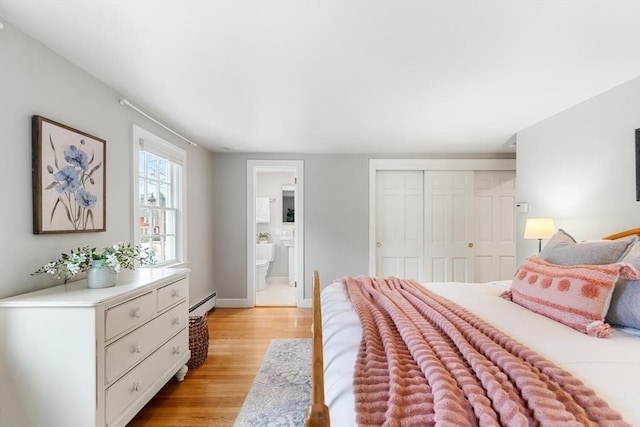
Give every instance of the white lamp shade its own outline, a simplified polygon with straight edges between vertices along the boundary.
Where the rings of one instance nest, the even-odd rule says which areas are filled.
[[[526,220],[524,232],[524,239],[548,239],[556,233],[556,229],[553,220],[550,218],[530,218]]]

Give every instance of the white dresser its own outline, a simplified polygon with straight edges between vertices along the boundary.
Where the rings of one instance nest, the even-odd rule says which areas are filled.
[[[175,375],[181,382],[187,371],[186,363],[190,356],[188,345],[188,269],[144,269],[120,272],[117,286],[103,289],[88,289],[84,280],[0,300],[0,427],[56,427],[123,426]]]

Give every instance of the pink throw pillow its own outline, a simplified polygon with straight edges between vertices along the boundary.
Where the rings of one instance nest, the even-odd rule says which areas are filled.
[[[640,278],[640,273],[628,264],[586,265],[565,266],[552,264],[535,255],[527,259],[519,268],[514,277],[510,291],[505,292],[502,296],[530,310],[562,323],[584,333],[600,337],[608,337],[611,333],[610,326],[604,322],[615,284],[619,276],[631,279]]]

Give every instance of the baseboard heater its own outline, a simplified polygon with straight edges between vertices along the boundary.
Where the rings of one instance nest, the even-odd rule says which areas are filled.
[[[217,292],[215,291],[204,298],[197,303],[189,309],[189,313],[192,313],[197,310],[206,312],[215,307],[216,301]]]

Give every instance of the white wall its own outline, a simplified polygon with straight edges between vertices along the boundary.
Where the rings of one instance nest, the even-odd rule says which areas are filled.
[[[61,253],[80,246],[88,245],[100,248],[118,241],[130,242],[133,234],[132,205],[132,149],[131,143],[132,123],[137,124],[180,146],[186,146],[183,142],[128,108],[119,105],[117,92],[31,38],[3,19],[4,27],[0,32],[0,195],[3,205],[0,211],[0,297],[6,297],[59,284],[49,276],[33,277],[29,274],[45,263],[58,258]],[[39,115],[107,140],[107,203],[106,232],[39,235],[32,234],[31,140],[31,119],[33,115]],[[213,196],[208,184],[212,179],[211,168],[213,153],[201,148],[186,147],[188,168],[188,207],[188,251],[191,269],[191,303],[198,301],[213,290],[213,265],[211,258],[213,252],[212,223]]]
[[[246,290],[247,219],[246,210],[246,160],[262,160],[275,159],[304,161],[305,229],[304,250],[305,270],[303,274],[306,298],[310,297],[311,276],[314,269],[319,269],[323,283],[350,274],[361,274],[367,271],[368,212],[367,191],[368,157],[363,155],[232,154],[221,153],[214,156],[213,189],[219,200],[214,209],[215,227],[214,259],[215,281],[218,286],[219,299],[247,299]]]
[[[529,213],[518,215],[518,263],[522,262],[526,257],[537,253],[537,241],[521,239],[525,217],[552,217],[557,227],[564,229],[578,240],[595,239],[621,230],[640,226],[640,202],[635,201],[635,129],[640,128],[640,81],[639,77],[584,102],[519,132],[517,136],[517,200],[529,203]]]

